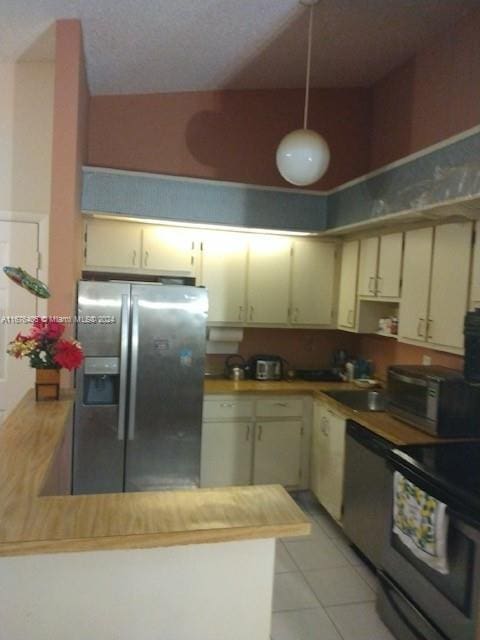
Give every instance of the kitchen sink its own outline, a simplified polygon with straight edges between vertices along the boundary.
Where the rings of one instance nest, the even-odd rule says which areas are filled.
[[[358,411],[386,411],[387,397],[385,391],[371,390],[339,390],[335,391],[324,392],[326,395],[351,408]]]

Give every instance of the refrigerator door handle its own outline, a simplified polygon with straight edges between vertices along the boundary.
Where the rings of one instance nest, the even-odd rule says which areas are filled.
[[[133,295],[132,298],[132,322],[131,345],[131,365],[130,388],[130,401],[129,412],[128,435],[128,440],[134,440],[135,434],[136,395],[137,391],[138,359],[139,327],[139,314],[138,310],[139,296]]]
[[[127,383],[127,370],[128,348],[128,327],[129,305],[129,296],[126,294],[122,294],[121,313],[121,337],[120,360],[119,400],[117,438],[122,442],[125,438],[126,403]]]

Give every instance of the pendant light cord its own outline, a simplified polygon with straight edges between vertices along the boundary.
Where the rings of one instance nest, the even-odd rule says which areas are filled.
[[[314,5],[310,5],[310,10],[309,17],[308,38],[307,67],[306,74],[305,104],[304,109],[304,117],[303,128],[307,130],[308,118],[309,99],[310,81],[311,55],[312,43],[313,17],[313,13]]]

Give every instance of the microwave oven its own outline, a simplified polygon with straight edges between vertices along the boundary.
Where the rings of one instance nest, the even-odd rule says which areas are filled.
[[[387,411],[392,415],[434,436],[441,437],[475,437],[480,435],[480,386],[467,383],[460,372],[441,366],[395,365],[388,368]]]

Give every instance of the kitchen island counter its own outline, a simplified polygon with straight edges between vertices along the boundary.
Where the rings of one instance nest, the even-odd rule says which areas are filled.
[[[0,429],[0,640],[48,640],[55,638],[109,640],[142,640],[208,638],[266,640],[270,634],[276,537],[309,534],[311,524],[283,487],[277,485],[97,495],[68,495],[70,463],[73,395],[65,392],[59,401],[35,403],[33,390],[26,395]]]
[[[57,493],[59,468],[66,461],[59,460],[71,422],[73,394],[64,392],[59,402],[34,402],[34,392],[30,391],[6,420],[0,431],[0,556],[108,549],[131,549],[290,536],[309,534],[309,522],[284,489],[276,485],[173,491],[88,495],[44,495]]]

